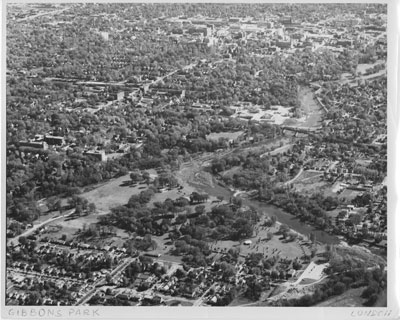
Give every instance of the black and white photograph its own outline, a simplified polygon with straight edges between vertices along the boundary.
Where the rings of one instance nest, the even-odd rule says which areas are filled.
[[[76,2],[38,1],[7,1],[3,15],[2,170],[2,272],[4,318],[87,318],[95,307],[125,307],[127,315],[146,306],[150,310],[186,310],[196,315],[196,310],[259,311],[265,316],[271,310],[296,307],[293,312],[336,307],[348,309],[347,317],[369,318],[366,311],[380,310],[374,319],[398,317],[398,306],[391,305],[394,272],[388,257],[398,249],[394,239],[395,205],[387,195],[394,192],[393,171],[388,170],[394,144],[389,131],[397,132],[396,105],[388,106],[388,75],[398,67],[388,61],[388,2],[279,2]],[[199,307],[182,309],[172,307]]]

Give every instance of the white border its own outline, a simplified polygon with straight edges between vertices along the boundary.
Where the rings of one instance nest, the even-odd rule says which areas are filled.
[[[96,318],[109,319],[119,318],[158,319],[257,319],[265,318],[272,319],[289,319],[293,318],[304,319],[316,318],[333,319],[400,319],[399,303],[400,299],[400,285],[398,271],[400,271],[399,258],[399,246],[400,234],[396,234],[396,227],[399,231],[399,218],[400,207],[398,203],[400,174],[398,166],[400,155],[399,148],[395,148],[400,142],[398,102],[400,98],[399,83],[400,67],[398,63],[400,56],[399,44],[400,34],[400,25],[396,17],[400,17],[400,0],[384,0],[348,1],[344,0],[330,1],[325,0],[289,1],[282,0],[268,1],[245,1],[241,0],[219,1],[206,0],[194,1],[176,1],[161,0],[152,2],[164,3],[173,2],[224,3],[326,3],[388,3],[388,111],[388,205],[388,254],[388,308],[366,308],[286,307],[279,308],[265,307],[121,307],[41,307],[5,306],[5,249],[6,245],[5,234],[6,219],[5,214],[5,182],[6,173],[5,138],[6,134],[5,117],[5,72],[6,48],[5,43],[6,3],[105,3],[116,2],[120,3],[147,2],[132,0],[90,0],[86,1],[78,0],[57,1],[53,0],[7,0],[2,2],[1,13],[1,47],[2,51],[1,62],[1,144],[2,148],[1,159],[2,176],[0,188],[1,196],[1,242],[2,248],[1,267],[1,317],[7,319],[45,319],[49,318],[68,319],[92,319]],[[54,314],[54,317],[46,317],[49,312]],[[93,315],[85,316],[84,310]]]

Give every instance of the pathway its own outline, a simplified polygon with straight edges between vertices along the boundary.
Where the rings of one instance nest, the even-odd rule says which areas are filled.
[[[56,220],[63,218],[65,218],[71,215],[75,212],[75,209],[70,209],[72,210],[67,211],[64,215],[53,217],[39,224],[35,225],[31,228],[27,230],[21,234],[9,240],[8,245],[13,244],[17,244],[20,237],[25,237],[44,226]]]

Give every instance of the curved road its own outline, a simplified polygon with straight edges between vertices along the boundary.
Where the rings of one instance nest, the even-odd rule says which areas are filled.
[[[288,181],[283,184],[283,185],[287,186],[286,185],[293,183],[296,179],[298,179],[303,172],[303,167],[301,167],[298,173],[295,177]]]

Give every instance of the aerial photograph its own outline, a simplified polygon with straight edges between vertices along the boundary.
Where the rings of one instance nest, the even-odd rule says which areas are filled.
[[[5,135],[1,153],[5,155],[4,225],[5,296],[5,306],[71,306],[306,307],[388,307],[387,166],[387,27],[388,5],[384,3],[98,3],[43,3],[7,3],[5,17]]]

